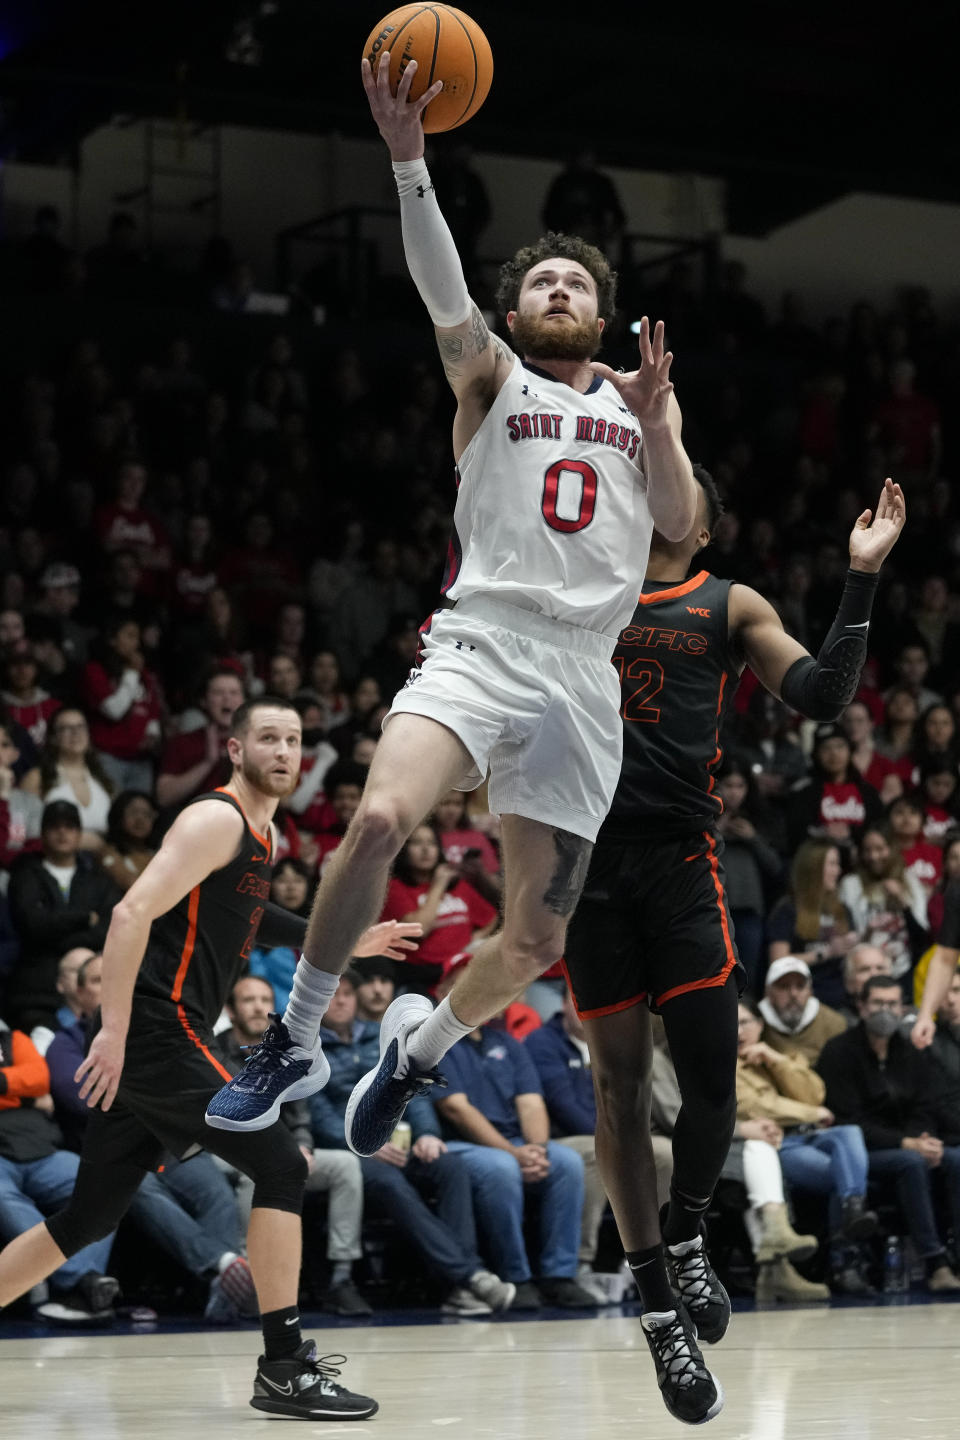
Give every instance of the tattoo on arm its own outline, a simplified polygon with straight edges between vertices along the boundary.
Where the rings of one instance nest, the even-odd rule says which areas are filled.
[[[464,343],[461,337],[454,335],[444,335],[438,337],[438,346],[444,370],[447,377],[452,380],[459,374],[459,363],[463,359]]]
[[[485,321],[478,307],[474,303],[472,307],[471,322],[471,331],[467,341],[468,353],[471,357],[479,356],[488,348],[491,336]]]
[[[470,332],[465,336],[454,334],[438,336],[438,347],[445,374],[451,382],[456,380],[462,372],[464,364],[477,358],[493,345],[497,361],[512,362],[512,354],[498,338],[492,335],[478,307],[473,303],[470,321]]]
[[[547,909],[562,917],[568,917],[573,914],[583,888],[593,848],[592,843],[584,838],[562,830],[554,829],[553,836],[557,857],[553,874],[542,901]]]

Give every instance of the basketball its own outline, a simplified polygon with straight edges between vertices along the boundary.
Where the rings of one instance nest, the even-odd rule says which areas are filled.
[[[379,55],[386,49],[392,54],[391,87],[394,94],[404,69],[414,58],[419,64],[410,92],[409,100],[415,100],[436,81],[443,80],[443,90],[429,105],[423,115],[423,131],[434,133],[452,130],[471,118],[484,102],[492,82],[493,64],[491,48],[482,30],[469,16],[447,4],[408,4],[391,12],[374,27],[364,47],[364,55],[376,72]]]

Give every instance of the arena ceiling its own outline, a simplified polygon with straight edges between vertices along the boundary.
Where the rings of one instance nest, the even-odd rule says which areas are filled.
[[[462,5],[484,26],[493,47],[496,74],[488,103],[460,134],[478,149],[562,158],[589,141],[603,163],[714,174],[727,180],[731,229],[757,235],[854,188],[954,202],[960,199],[960,149],[953,56],[942,25],[949,7],[914,3],[883,24],[876,5],[815,0],[799,5],[770,0],[713,7],[684,3],[654,8],[626,2],[539,5],[522,0],[467,0]],[[369,134],[370,122],[358,77],[359,50],[382,8],[365,0],[170,0],[161,5],[117,4],[107,0],[21,0],[0,23],[0,153],[9,157],[61,159],[87,130],[116,113],[182,114],[191,119],[315,131]]]

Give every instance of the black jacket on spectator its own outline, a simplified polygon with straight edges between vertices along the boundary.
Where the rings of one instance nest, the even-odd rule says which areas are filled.
[[[898,1033],[891,1038],[886,1063],[882,1066],[870,1045],[862,1023],[826,1042],[816,1066],[826,1084],[825,1104],[834,1112],[838,1124],[859,1124],[868,1150],[898,1149],[904,1137],[916,1137],[927,1131],[949,1145],[960,1145],[960,1086],[946,1083],[943,1072],[929,1052],[916,1050],[907,1038]]]
[[[960,1087],[960,1027],[953,1027],[941,1019],[938,1023],[931,1050],[934,1059],[948,1078],[948,1082]]]
[[[80,853],[68,896],[64,898],[54,877],[44,867],[42,855],[27,855],[16,865],[11,875],[8,894],[11,914],[21,942],[21,958],[7,982],[4,1006],[10,1018],[27,1031],[39,1024],[52,1024],[61,1000],[56,989],[58,961],[71,947],[86,946],[98,951],[102,948],[114,905],[122,898],[122,893],[100,867]],[[97,914],[97,925],[90,926],[90,914]]]

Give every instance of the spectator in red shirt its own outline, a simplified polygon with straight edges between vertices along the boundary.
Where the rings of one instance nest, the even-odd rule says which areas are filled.
[[[891,843],[901,853],[906,870],[915,876],[923,887],[925,895],[929,896],[939,880],[942,872],[943,853],[940,847],[926,840],[923,835],[925,812],[922,800],[915,795],[904,795],[892,804],[888,813]]]
[[[908,357],[901,357],[891,365],[889,373],[889,394],[874,413],[875,429],[887,452],[889,468],[918,480],[934,478],[937,473],[942,449],[940,411],[936,402],[915,391],[916,366]]]
[[[359,806],[367,776],[367,767],[348,760],[342,760],[329,767],[324,779],[326,805],[322,808],[326,812],[324,828],[315,835],[318,854],[318,866],[321,877],[328,858],[340,844],[348,826]]]
[[[350,707],[348,698],[343,688],[339,662],[334,652],[330,650],[320,650],[312,658],[309,665],[308,676],[311,689],[325,701],[328,713],[327,729],[332,729],[350,718]]]
[[[828,838],[839,845],[849,846],[857,841],[867,823],[877,823],[883,819],[883,808],[876,790],[864,780],[852,762],[850,741],[840,724],[826,723],[818,726],[814,735],[811,776],[808,782],[791,797],[787,811],[788,841],[793,850],[808,838]]]
[[[924,808],[925,816],[923,828],[923,838],[933,844],[942,846],[948,833],[954,831],[960,823],[960,776],[955,765],[946,760],[933,759],[921,770],[919,796]]]
[[[449,864],[444,858],[440,834],[434,824],[426,822],[415,828],[397,856],[381,918],[421,922],[423,930],[414,962],[407,962],[399,977],[407,988],[429,988],[439,979],[454,955],[473,948],[477,942],[493,931],[499,919],[497,910],[462,878],[458,867]]]
[[[882,803],[887,804],[899,796],[910,783],[912,764],[908,757],[893,760],[880,753],[875,743],[874,726],[869,707],[863,700],[854,700],[843,712],[841,723],[850,745],[852,763],[863,779],[877,791]]]
[[[120,614],[107,623],[102,637],[95,646],[95,657],[84,666],[82,684],[85,703],[89,714],[92,741],[117,792],[129,789],[153,792],[154,758],[160,744],[162,710],[160,688],[156,678],[146,666],[141,646],[141,631],[136,621]]]
[[[956,722],[951,707],[944,702],[937,702],[925,709],[915,727],[910,756],[914,767],[911,777],[914,787],[920,783],[921,775],[934,764],[942,764],[960,774],[960,748],[957,743]]]
[[[208,598],[217,585],[216,565],[213,554],[211,517],[204,513],[194,513],[186,522],[183,546],[171,572],[170,601],[172,608],[181,616],[188,619],[202,619]]]
[[[95,517],[95,526],[101,547],[109,554],[122,550],[130,551],[135,555],[144,574],[142,588],[144,592],[153,595],[158,593],[157,577],[170,571],[172,560],[170,543],[165,529],[159,520],[141,505],[147,482],[147,471],[139,461],[127,460],[120,464],[116,485],[116,498],[113,504],[101,507]]]
[[[955,831],[946,837],[942,849],[942,874],[928,902],[928,920],[931,935],[936,942],[939,936],[944,914],[944,894],[946,889],[953,880],[960,880],[960,832]]]
[[[231,767],[226,746],[233,714],[245,698],[241,680],[233,669],[221,668],[213,671],[206,683],[202,705],[207,721],[201,728],[174,736],[167,743],[163,751],[156,787],[157,802],[161,809],[181,805],[195,796],[224,785],[230,777]]]
[[[256,613],[263,622],[271,622],[281,606],[299,586],[300,576],[295,562],[274,544],[274,529],[272,519],[264,510],[254,510],[247,516],[244,526],[244,543],[229,552],[220,568],[220,582],[238,603],[242,602],[246,614]]]
[[[0,695],[9,719],[24,728],[38,749],[43,746],[51,718],[61,707],[61,702],[37,684],[39,667],[28,641],[24,639],[13,643],[6,652],[3,664],[3,688]]]

